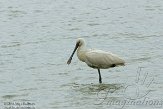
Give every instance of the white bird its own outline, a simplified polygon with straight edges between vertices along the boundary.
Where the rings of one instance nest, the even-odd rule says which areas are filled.
[[[86,46],[85,40],[82,38],[78,38],[76,42],[76,45],[72,54],[67,62],[67,64],[70,64],[73,56],[76,50],[77,50],[77,55],[79,60],[86,63],[89,67],[93,68],[98,70],[99,76],[99,83],[102,83],[102,77],[101,79],[100,69],[105,69],[118,66],[125,65],[125,61],[122,59],[117,55],[110,52],[106,52],[101,50],[95,50],[87,49]]]

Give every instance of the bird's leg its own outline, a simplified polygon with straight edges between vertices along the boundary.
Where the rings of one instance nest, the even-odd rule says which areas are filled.
[[[100,69],[98,69],[99,77],[99,83],[102,83],[102,77],[101,79]]]

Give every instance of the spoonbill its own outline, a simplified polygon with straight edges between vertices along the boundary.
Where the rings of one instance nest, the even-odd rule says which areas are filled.
[[[70,64],[73,56],[77,49],[77,56],[80,61],[84,62],[90,67],[98,70],[99,78],[99,83],[102,83],[101,72],[100,74],[100,69],[105,69],[119,66],[123,66],[125,65],[125,61],[117,55],[110,52],[106,52],[101,50],[97,50],[87,49],[86,46],[85,40],[82,38],[78,38],[76,42],[76,45],[70,57],[67,62],[68,66]]]

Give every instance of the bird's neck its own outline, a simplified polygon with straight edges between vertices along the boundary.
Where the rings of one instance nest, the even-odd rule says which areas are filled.
[[[86,45],[84,44],[78,48],[77,51],[77,55],[79,59],[80,60],[84,62],[85,60],[85,54],[87,50]]]
[[[80,46],[79,45],[78,51],[86,51],[87,49],[86,50],[86,45],[84,44]]]

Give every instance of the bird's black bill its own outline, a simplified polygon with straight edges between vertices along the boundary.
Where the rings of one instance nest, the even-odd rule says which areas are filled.
[[[67,62],[67,64],[70,64],[73,56],[79,45],[79,43],[76,43],[76,45],[70,57]]]

